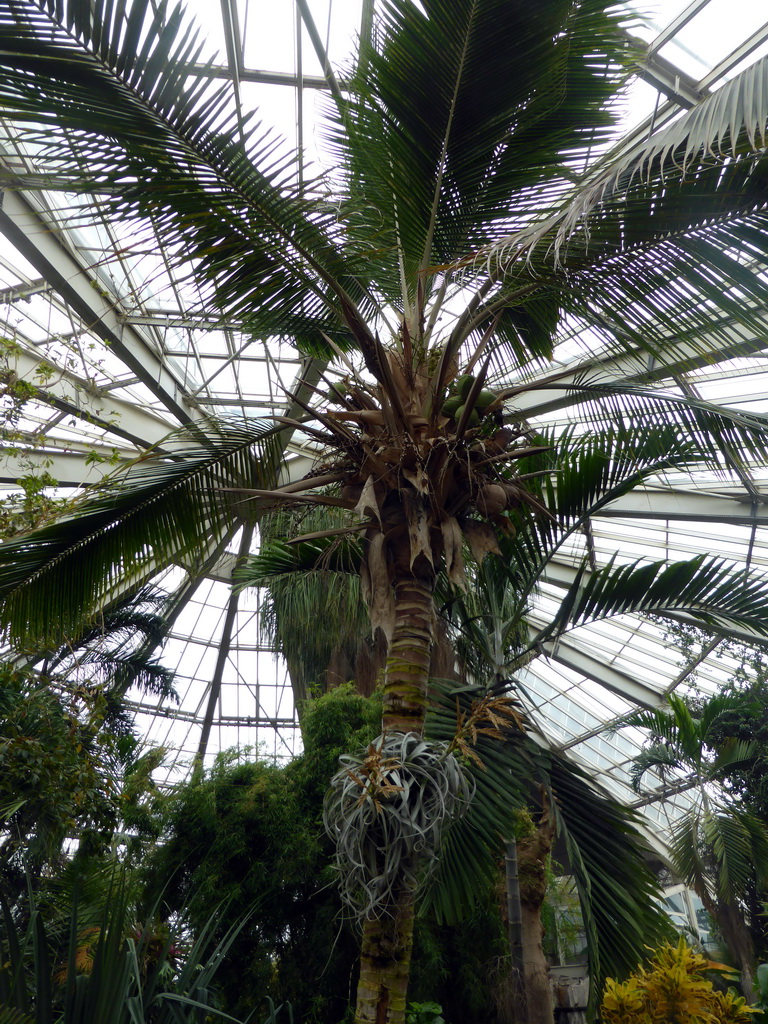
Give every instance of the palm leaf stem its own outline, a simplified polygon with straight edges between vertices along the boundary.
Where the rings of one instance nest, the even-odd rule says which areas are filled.
[[[439,208],[441,204],[443,180],[445,172],[452,127],[458,98],[460,94],[471,33],[471,26],[474,21],[475,11],[474,5],[464,35],[450,103],[448,109],[442,147],[438,160],[434,191],[428,219],[428,224],[423,252],[417,272],[419,278],[426,274],[431,260],[432,247]]]

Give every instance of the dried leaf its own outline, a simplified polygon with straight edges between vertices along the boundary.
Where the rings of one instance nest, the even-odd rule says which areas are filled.
[[[402,494],[410,545],[410,567],[412,568],[417,558],[422,555],[434,566],[432,548],[429,533],[429,526],[423,501],[419,495],[405,489]]]
[[[374,517],[381,523],[380,507],[375,492],[374,478],[371,474],[366,480],[359,500],[354,510],[358,515],[361,520],[366,518],[369,514]]]
[[[371,579],[366,556],[364,555],[361,561],[360,570],[360,592],[361,598],[366,607],[370,609],[371,605],[372,591]]]
[[[373,633],[379,628],[383,631],[388,643],[391,642],[395,621],[395,602],[387,565],[384,535],[378,532],[370,539],[368,547],[367,564],[370,583],[370,591],[369,612]]]
[[[411,468],[404,463],[402,467],[402,475],[414,488],[419,494],[426,495],[429,493],[429,478],[420,462],[417,462],[415,467]]]
[[[500,555],[501,551],[498,545],[498,540],[494,529],[489,523],[469,520],[463,524],[463,533],[471,550],[472,556],[477,563],[481,564],[486,555],[490,553]]]
[[[463,591],[467,590],[468,586],[463,557],[463,547],[461,530],[457,521],[453,516],[441,521],[441,527],[446,568],[447,573],[451,582]]]

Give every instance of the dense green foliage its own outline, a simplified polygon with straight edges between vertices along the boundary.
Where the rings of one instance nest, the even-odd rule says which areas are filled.
[[[111,835],[118,821],[118,792],[114,772],[116,751],[110,747],[105,736],[99,737],[101,720],[98,704],[87,692],[68,689],[55,690],[31,674],[2,663],[0,667],[0,861],[4,871],[25,866],[36,873],[58,857],[66,836],[100,831]]]
[[[113,862],[103,869],[82,871],[82,864],[74,864],[46,887],[42,899],[31,890],[15,909],[0,899],[0,1021],[4,1024],[161,1024],[194,1024],[234,1019],[220,1013],[215,977],[226,953],[237,937],[243,920],[237,921],[217,940],[214,935],[219,918],[213,917],[191,936],[181,914],[171,927],[158,921],[154,906],[142,920],[137,916],[133,889],[124,871]],[[284,1019],[270,1004],[267,1024],[276,1024]]]
[[[306,708],[303,718],[305,753],[285,766],[250,760],[235,752],[220,755],[210,772],[196,774],[190,782],[178,789],[168,806],[164,833],[167,840],[156,852],[148,869],[148,887],[153,899],[160,890],[169,913],[187,904],[192,925],[198,927],[226,900],[232,914],[251,913],[221,972],[227,1009],[236,1015],[248,1013],[258,993],[270,994],[279,1001],[289,997],[300,1019],[332,1021],[342,1018],[350,997],[350,973],[357,951],[355,936],[340,918],[331,865],[331,851],[320,822],[323,794],[341,751],[374,737],[379,709],[344,687]]]
[[[334,884],[333,850],[321,822],[322,799],[342,753],[371,742],[379,727],[381,697],[363,698],[346,684],[306,704],[302,718],[304,753],[285,766],[249,758],[236,752],[220,755],[213,768],[180,787],[168,804],[163,831],[167,841],[157,849],[146,870],[148,900],[161,896],[168,914],[186,906],[193,927],[200,927],[225,901],[227,908],[217,928],[223,932],[246,908],[250,914],[220,971],[225,1009],[237,1016],[250,1011],[258,999],[290,1000],[299,1021],[338,1024],[353,999],[359,939],[342,913]],[[420,919],[415,942],[412,994],[415,1000],[436,1000],[444,1007],[449,1020],[480,1024],[493,1018],[494,986],[487,980],[495,974],[503,979],[505,943],[494,880],[477,893],[475,910],[458,928]]]
[[[11,901],[26,890],[26,877],[36,879],[64,864],[63,851],[67,840],[77,840],[79,857],[97,856],[119,847],[124,858],[137,857],[140,849],[158,836],[157,811],[162,799],[150,775],[162,758],[162,750],[143,750],[132,732],[113,732],[111,712],[115,710],[102,688],[56,681],[0,662],[0,887]]]

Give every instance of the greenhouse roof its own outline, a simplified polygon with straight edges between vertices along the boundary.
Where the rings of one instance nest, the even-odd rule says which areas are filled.
[[[7,445],[0,469],[1,484],[11,492],[20,476],[45,469],[63,489],[87,485],[161,440],[171,429],[210,414],[255,417],[284,412],[288,393],[299,379],[317,380],[324,367],[274,339],[266,347],[234,320],[206,317],[189,282],[168,271],[171,260],[161,238],[132,238],[110,222],[78,227],[72,217],[71,197],[6,190],[0,211],[0,332],[9,341],[0,354],[5,371],[37,386],[36,399],[25,404],[13,445]],[[179,706],[140,696],[131,703],[145,736],[169,749],[169,781],[182,777],[206,736],[207,755],[234,745],[260,746],[268,755],[291,756],[300,745],[293,695],[284,664],[260,640],[258,592],[231,593],[231,568],[244,534],[235,527],[225,550],[212,550],[202,573],[190,573],[181,565],[166,570],[156,582],[175,597],[171,630],[162,660],[176,671]],[[656,621],[626,616],[577,629],[543,648],[521,676],[523,700],[546,741],[597,773],[613,795],[642,807],[653,827],[664,829],[685,801],[685,792],[640,798],[628,786],[628,766],[642,737],[636,730],[614,731],[622,716],[638,705],[655,706],[671,691],[688,692],[694,682]],[[303,0],[266,6],[249,0],[221,0],[219,10],[199,5],[210,51],[192,71],[231,83],[231,103],[246,113],[254,108],[304,154],[306,174],[328,159],[317,127],[329,90],[341,89],[354,35],[368,32],[376,0]],[[768,470],[736,464],[721,476],[667,472],[602,509],[551,566],[530,625],[542,624],[585,555],[597,566],[618,551],[622,560],[718,553],[742,565],[768,569]],[[637,1],[643,17],[631,30],[644,51],[641,71],[624,99],[625,147],[647,137],[768,52],[768,25],[762,5],[750,0]],[[640,356],[605,362],[604,371],[764,415],[768,410],[768,344],[765,336],[725,323],[713,323],[706,354],[674,376]],[[526,414],[530,423],[589,423],[589,408],[561,402],[562,391],[530,392]],[[696,667],[696,687],[709,694],[728,676],[730,662],[715,637]],[[599,365],[581,338],[564,336],[556,360],[565,381]],[[308,438],[295,434],[288,443],[289,470],[296,478],[307,471],[315,456]],[[13,125],[2,125],[2,156],[18,172],[33,156],[18,147]]]

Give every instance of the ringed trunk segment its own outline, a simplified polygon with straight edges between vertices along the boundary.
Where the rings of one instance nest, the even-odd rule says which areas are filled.
[[[427,709],[429,672],[435,631],[434,595],[435,575],[431,567],[419,576],[413,571],[394,580],[395,620],[385,672],[382,731],[422,734]]]
[[[363,928],[355,1024],[405,1024],[407,994],[413,938],[415,910],[413,894],[403,889],[391,915],[365,920]]]
[[[435,571],[424,557],[417,558],[414,567],[410,566],[410,544],[406,535],[401,535],[400,546],[393,551],[394,623],[385,672],[382,732],[423,733],[428,699],[429,672],[435,633],[434,593]],[[405,1024],[405,1018],[414,924],[415,904],[414,893],[403,886],[389,906],[382,909],[378,916],[364,920],[355,1024]]]

